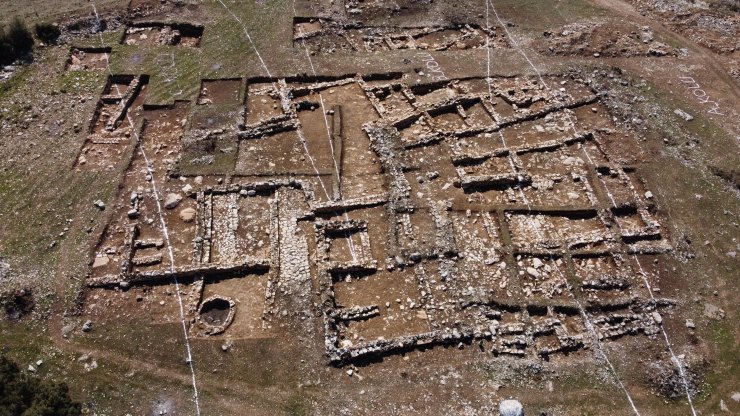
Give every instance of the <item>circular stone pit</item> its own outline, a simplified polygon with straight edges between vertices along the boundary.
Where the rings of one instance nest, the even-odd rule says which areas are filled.
[[[214,295],[206,299],[202,302],[198,312],[197,321],[200,327],[204,329],[205,335],[215,335],[224,332],[232,322],[235,314],[236,305],[234,301],[230,298],[218,295]]]

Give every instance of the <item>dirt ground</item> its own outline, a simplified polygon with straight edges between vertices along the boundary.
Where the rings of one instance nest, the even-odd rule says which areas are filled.
[[[738,291],[740,236],[740,146],[737,3],[730,2],[600,1],[287,0],[270,2],[192,1],[71,2],[63,7],[32,0],[30,14],[0,0],[0,5],[29,21],[56,20],[65,33],[59,45],[37,46],[33,59],[0,85],[0,346],[7,355],[44,377],[67,382],[85,414],[492,415],[503,399],[518,399],[528,415],[737,414],[740,410]],[[92,13],[94,3],[105,26]]]

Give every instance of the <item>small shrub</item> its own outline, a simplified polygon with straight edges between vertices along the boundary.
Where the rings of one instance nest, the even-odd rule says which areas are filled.
[[[22,56],[31,51],[34,41],[30,31],[26,26],[24,22],[17,17],[15,17],[11,22],[7,34],[8,37],[17,57]]]
[[[0,64],[7,64],[13,62],[15,59],[16,55],[7,33],[4,27],[0,27]]]
[[[8,28],[0,27],[0,64],[8,64],[25,55],[31,51],[34,43],[33,37],[23,21],[16,16],[11,22]]]
[[[34,26],[34,31],[37,37],[43,42],[47,44],[55,44],[57,40],[61,34],[59,27],[53,24],[47,23],[39,23]]]

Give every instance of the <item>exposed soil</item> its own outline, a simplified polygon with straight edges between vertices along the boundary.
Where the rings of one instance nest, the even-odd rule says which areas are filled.
[[[67,66],[67,71],[92,70],[107,70],[111,48],[72,48]]]
[[[238,103],[239,101],[241,85],[242,83],[240,79],[226,79],[222,80],[204,80],[202,83],[200,93],[198,100],[198,104],[231,104]]]
[[[87,414],[300,414],[497,414],[502,399],[517,398],[529,414],[731,414],[737,411],[737,260],[738,196],[737,19],[732,2],[590,1],[550,2],[440,2],[417,0],[254,2],[129,1],[101,4],[99,22],[88,3],[62,23],[65,45],[39,48],[0,90],[0,194],[0,292],[6,319],[0,322],[0,340],[11,355],[53,379],[66,379]],[[42,1],[32,3],[45,17],[52,6]]]

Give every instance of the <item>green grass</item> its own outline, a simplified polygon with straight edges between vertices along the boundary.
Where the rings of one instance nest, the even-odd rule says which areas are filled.
[[[205,23],[206,27],[200,48],[151,45],[145,47],[119,44],[123,29],[103,34],[104,45],[112,48],[110,67],[113,74],[150,74],[150,86],[145,103],[155,105],[170,104],[175,100],[196,100],[201,79],[238,78],[247,74],[251,76],[262,76],[266,74],[245,34],[243,27],[217,2],[208,2],[201,5],[212,19]],[[273,75],[280,74],[284,62],[289,59],[292,36],[292,15],[291,0],[258,3],[254,2],[224,2],[242,21]],[[97,35],[76,42],[75,46],[100,47],[101,43]]]
[[[520,28],[529,31],[533,31],[539,36],[543,30],[555,28],[586,19],[609,16],[608,11],[598,8],[583,0],[552,1],[534,0],[496,0],[494,4],[497,12],[502,21],[514,23]]]
[[[21,66],[11,78],[3,82],[0,82],[0,102],[1,102],[14,94],[20,86],[24,85],[28,79],[30,74],[33,71],[27,66]]]
[[[176,381],[163,379],[141,369],[101,357],[93,352],[85,363],[77,359],[89,351],[65,342],[60,345],[53,344],[43,322],[23,321],[13,324],[0,320],[0,336],[9,356],[16,361],[24,371],[30,363],[37,367],[37,374],[43,378],[68,383],[72,397],[87,404],[94,404],[95,414],[149,414],[153,402],[159,398],[169,396],[174,398],[186,415],[189,411],[189,386]],[[97,361],[98,368],[90,371],[85,371],[84,364]],[[44,361],[40,367],[35,364],[38,359]]]
[[[63,1],[41,0],[30,0],[24,1],[2,0],[0,2],[3,12],[0,16],[0,24],[4,24],[15,16],[19,16],[30,26],[38,22],[54,22],[63,19],[68,19],[73,16],[83,17],[92,14],[92,8],[89,1],[83,0],[67,0]],[[96,0],[95,2],[98,12],[102,14],[111,9],[116,8],[121,11],[128,3],[128,0]]]
[[[311,409],[310,405],[306,402],[304,398],[300,396],[292,396],[289,400],[284,407],[284,411],[286,416],[306,416],[311,414]]]
[[[740,202],[728,189],[728,183],[711,173],[711,167],[730,168],[740,166],[740,155],[726,150],[736,148],[735,140],[722,128],[699,111],[690,111],[695,120],[688,122],[678,121],[672,110],[676,108],[686,108],[685,104],[661,88],[646,83],[639,91],[647,100],[647,104],[658,104],[660,109],[658,118],[648,116],[654,107],[635,106],[651,127],[645,135],[647,139],[645,145],[662,156],[659,161],[639,167],[651,188],[658,195],[660,204],[670,217],[671,237],[676,244],[683,234],[693,240],[688,249],[697,255],[692,261],[678,265],[678,273],[693,293],[685,293],[685,298],[689,299],[712,287],[722,288],[723,293],[734,294],[740,289],[734,261],[723,254],[737,243],[733,241],[738,231],[736,215],[725,215],[726,212],[740,212]],[[719,398],[726,397],[739,387],[735,376],[740,370],[740,363],[737,357],[737,305],[724,303],[720,298],[713,302],[724,308],[728,315],[723,321],[717,322],[702,318],[700,305],[688,304],[689,308],[696,308],[695,315],[707,325],[707,330],[700,325],[700,338],[704,338],[708,348],[706,373],[702,374],[704,381],[696,401],[706,411],[719,411]],[[665,148],[663,137],[674,141],[671,147]],[[693,148],[685,143],[696,138],[700,140]],[[709,247],[701,243],[706,240],[710,241]]]
[[[16,178],[17,182],[3,182],[0,206],[0,221],[6,222],[3,228],[4,236],[2,246],[5,254],[26,257],[33,263],[43,262],[59,246],[49,247],[52,241],[62,242],[66,236],[59,236],[66,219],[75,217],[77,213],[68,207],[79,207],[86,199],[91,198],[107,200],[114,187],[102,188],[93,185],[96,177],[76,175],[73,171],[62,174],[56,172],[49,175],[30,176],[11,174],[5,178]],[[66,187],[48,186],[54,183],[58,184],[65,183]],[[90,189],[99,189],[93,195],[89,195]]]
[[[686,107],[679,99],[652,84],[646,82],[639,90],[640,94],[650,101],[658,104],[667,110],[665,115],[670,122],[661,123],[660,128],[666,137],[681,138],[687,138],[691,135],[700,138],[699,149],[707,155],[707,162],[720,166],[735,167],[740,166],[740,153],[726,151],[736,145],[736,141],[731,135],[709,118],[701,111],[692,111],[693,121],[684,123],[674,116],[672,109]],[[682,93],[682,86],[678,84],[678,94]],[[646,121],[651,119],[645,115]]]
[[[75,39],[72,45],[73,47],[88,48],[99,48],[103,46],[111,46],[119,44],[124,32],[125,28],[122,27],[115,30],[107,31],[102,33],[102,44],[101,41],[101,35],[96,34],[83,38],[79,38]]]
[[[64,73],[60,78],[58,84],[59,92],[77,94],[87,92],[99,92],[101,84],[103,85],[107,77],[107,73],[102,71],[70,71]]]
[[[143,46],[119,44],[124,28],[103,34],[103,45],[112,48],[110,59],[110,71],[115,74],[150,74],[150,85],[145,104],[160,105],[170,104],[175,100],[196,100],[201,79],[236,78],[246,76],[264,76],[266,73],[244,31],[245,26],[272,74],[277,75],[283,72],[284,62],[290,61],[292,36],[292,15],[291,0],[258,3],[254,2],[225,2],[232,12],[237,15],[244,25],[239,24],[219,2],[210,2],[200,5],[211,18],[205,24],[206,29],[199,48],[153,45]],[[74,42],[75,47],[101,47],[100,37],[91,36]]]
[[[740,361],[737,354],[736,334],[737,330],[732,323],[736,321],[732,316],[721,322],[713,323],[708,331],[709,341],[715,354],[711,367],[711,371],[704,375],[704,383],[700,386],[701,390],[699,395],[696,399],[707,411],[720,412],[719,399],[728,397],[740,388],[736,375],[740,372]]]

